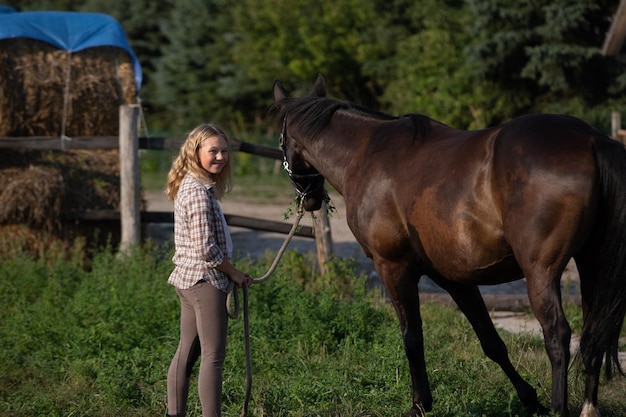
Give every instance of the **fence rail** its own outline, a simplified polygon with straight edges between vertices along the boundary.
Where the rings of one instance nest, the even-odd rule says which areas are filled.
[[[57,136],[32,136],[30,137],[0,137],[0,149],[5,148],[18,148],[34,150],[55,150],[70,149],[75,150],[82,149],[86,150],[105,149],[119,149],[119,136],[84,136],[68,138],[63,139]],[[239,151],[273,159],[282,159],[282,154],[279,149],[267,146],[245,142],[240,139],[236,138],[230,138],[232,151]],[[138,137],[138,148],[145,150],[178,150],[186,138],[176,137]]]
[[[5,148],[39,150],[73,150],[120,149],[120,162],[121,196],[120,211],[112,210],[90,210],[80,213],[70,214],[65,220],[100,221],[120,222],[122,230],[121,249],[126,245],[139,242],[141,234],[140,227],[141,223],[173,223],[173,212],[139,211],[139,195],[140,183],[137,150],[179,150],[185,139],[181,137],[139,137],[137,125],[138,105],[125,105],[120,107],[120,136],[94,136],[60,137],[42,136],[20,137],[0,137],[0,149]],[[314,226],[301,226],[294,235],[304,237],[315,238],[320,269],[324,272],[324,264],[329,258],[332,252],[332,242],[327,210],[325,204],[320,212],[315,214]],[[277,233],[288,234],[292,225],[287,223],[229,214],[225,213],[226,222],[232,226]],[[276,148],[246,142],[238,138],[230,138],[230,145],[232,150],[278,160],[283,158],[282,152]]]
[[[288,223],[276,221],[254,218],[238,215],[228,214],[224,214],[227,223],[231,226],[244,228],[261,231],[286,234],[290,232],[292,225]],[[66,221],[75,221],[120,222],[121,218],[120,212],[116,210],[88,210],[83,212],[66,214],[62,219]],[[174,223],[174,216],[172,211],[141,211],[140,214],[141,223]],[[315,238],[315,233],[312,226],[299,226],[294,235],[300,237]]]

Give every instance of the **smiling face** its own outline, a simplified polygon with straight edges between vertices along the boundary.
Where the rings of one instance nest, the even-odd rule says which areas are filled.
[[[216,175],[220,173],[229,160],[229,154],[228,143],[225,138],[218,136],[211,136],[202,143],[198,150],[198,155],[202,168],[212,175]]]

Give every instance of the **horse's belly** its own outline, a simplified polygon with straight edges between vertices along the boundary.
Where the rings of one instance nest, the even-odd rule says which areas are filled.
[[[454,260],[454,256],[449,253],[447,257],[437,260],[431,259],[432,265],[436,273],[449,280],[464,283],[482,285],[494,285],[517,280],[523,278],[523,274],[513,255],[506,256],[495,260],[488,261],[484,259],[458,257]]]
[[[486,285],[513,281],[522,278],[522,272],[514,257],[512,249],[504,239],[501,221],[494,211],[481,206],[473,206],[472,210],[455,206],[448,212],[436,211],[429,218],[414,216],[418,224],[414,238],[414,247],[421,247],[427,264],[431,264],[435,272],[450,280]]]

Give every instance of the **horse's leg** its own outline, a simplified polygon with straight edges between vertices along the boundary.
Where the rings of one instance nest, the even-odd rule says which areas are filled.
[[[576,263],[579,274],[581,288],[580,288],[583,310],[583,317],[585,321],[587,317],[588,309],[592,308],[591,303],[595,289],[596,282],[594,279],[602,266],[593,261],[600,258],[594,258],[590,251],[584,251],[575,257]],[[602,353],[598,353],[591,359],[591,363],[584,364],[585,379],[584,402],[580,417],[599,417],[599,413],[597,409],[598,399],[598,390],[603,356]]]
[[[563,268],[560,268],[558,274],[549,272],[549,268],[530,268],[525,271],[529,299],[533,313],[541,325],[547,354],[551,363],[552,373],[551,407],[562,417],[568,417],[568,406],[567,402],[568,394],[567,380],[570,357],[570,351],[571,329],[564,314],[561,303],[560,279]]]
[[[480,341],[482,349],[486,355],[500,366],[510,380],[522,402],[530,413],[547,414],[548,410],[539,403],[535,389],[523,379],[514,367],[509,358],[506,346],[495,328],[478,287],[474,285],[465,285],[438,279],[435,281],[449,293],[457,305],[469,321]]]
[[[404,344],[405,352],[408,360],[412,383],[413,393],[413,401],[412,408],[403,416],[424,416],[426,412],[431,411],[433,401],[427,374],[424,352],[424,345],[418,288],[419,275],[415,264],[408,265],[394,262],[379,258],[374,258],[374,264],[379,275],[388,292],[389,296],[398,316]]]
[[[562,308],[560,282],[562,274],[575,248],[576,242],[588,232],[584,225],[582,208],[586,206],[570,196],[561,196],[566,203],[558,203],[557,194],[538,189],[524,189],[520,196],[535,190],[538,195],[533,198],[525,198],[514,199],[516,210],[511,210],[505,221],[505,238],[513,250],[515,258],[525,277],[529,300],[532,311],[542,328],[546,352],[551,364],[552,381],[551,386],[551,408],[562,417],[568,417],[568,370],[570,359],[570,350],[571,330]]]

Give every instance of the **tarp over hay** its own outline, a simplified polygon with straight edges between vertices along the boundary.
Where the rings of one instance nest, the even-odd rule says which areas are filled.
[[[141,82],[141,68],[119,23],[106,14],[63,12],[0,12],[0,136],[51,136],[71,140],[71,136],[116,136],[119,132],[119,105],[136,103]],[[34,231],[44,231],[66,238],[72,226],[62,222],[73,214],[93,209],[119,209],[119,151],[51,151],[12,149],[1,149],[0,154],[0,226],[4,228],[27,227]],[[72,230],[71,236],[76,236],[76,230]],[[109,231],[119,234],[119,230]]]
[[[142,78],[141,67],[126,38],[124,31],[116,20],[106,14],[69,12],[18,12],[14,13],[0,13],[0,136],[65,136],[116,135],[118,131],[118,107],[123,104],[135,104]]]
[[[120,24],[109,15],[97,13],[61,12],[32,12],[0,13],[0,39],[23,37],[37,39],[55,46],[59,49],[71,52],[77,52],[91,47],[106,46],[111,46],[124,49],[131,58],[137,89],[141,86],[142,77],[141,66],[130,45]]]

